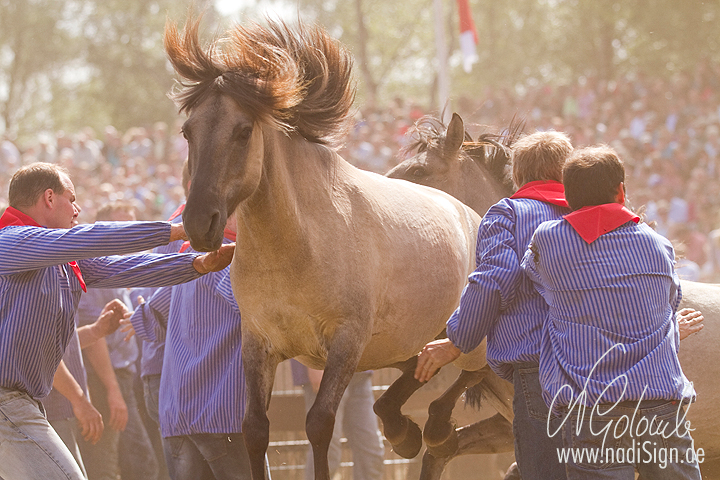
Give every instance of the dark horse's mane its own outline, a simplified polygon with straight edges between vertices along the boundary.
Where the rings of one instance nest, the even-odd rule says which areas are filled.
[[[341,139],[347,131],[356,89],[352,74],[352,56],[338,41],[332,38],[320,27],[300,24],[293,28],[280,21],[267,21],[268,27],[255,23],[244,26],[238,25],[219,38],[204,46],[200,44],[198,33],[201,18],[188,20],[183,31],[179,32],[176,24],[169,22],[165,26],[164,43],[169,60],[182,80],[170,95],[182,112],[189,112],[212,92],[218,92],[232,97],[258,121],[271,125],[286,132],[296,131],[307,140],[322,144],[333,143]]]
[[[511,158],[511,147],[519,137],[524,127],[524,121],[513,117],[507,130],[502,133],[483,133],[478,136],[477,140],[473,140],[466,128],[464,135],[464,140],[461,154],[466,155],[482,168],[486,169],[492,177],[502,184],[509,191],[513,190],[512,182],[506,172],[506,167],[509,163]],[[401,150],[399,154],[400,158],[407,158],[416,152],[420,153],[428,151],[442,151],[445,143],[447,126],[443,121],[432,115],[425,115],[416,121],[414,125],[408,131],[407,136],[410,140]]]

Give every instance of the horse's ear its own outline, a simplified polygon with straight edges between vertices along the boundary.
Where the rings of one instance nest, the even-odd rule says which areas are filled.
[[[448,126],[444,146],[444,152],[445,156],[451,155],[455,158],[461,148],[465,139],[465,134],[464,123],[461,117],[457,113],[453,113],[452,118]]]

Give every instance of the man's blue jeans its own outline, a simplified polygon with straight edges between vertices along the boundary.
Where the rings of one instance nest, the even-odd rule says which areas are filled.
[[[25,393],[0,387],[0,476],[6,480],[25,480],[29,479],[58,480],[85,480],[83,473],[68,449],[44,416],[39,403]]]
[[[566,468],[569,480],[633,480],[637,471],[643,479],[662,480],[682,479],[701,480],[701,475],[694,455],[692,439],[684,426],[684,407],[677,402],[663,401],[653,401],[642,404],[639,409],[629,401],[615,407],[602,417],[594,414],[591,419],[589,406],[582,415],[574,408],[562,426],[563,442],[569,456]],[[599,405],[599,412],[607,412],[613,405]],[[583,419],[579,429],[578,419]]]
[[[170,477],[174,480],[212,480],[216,479],[251,480],[250,464],[242,433],[231,434],[199,434],[167,437],[163,438],[163,444]]]
[[[522,480],[562,480],[566,479],[565,466],[558,459],[558,450],[562,448],[562,437],[560,433],[550,437],[547,432],[547,423],[549,409],[542,398],[542,391],[539,379],[539,369],[538,364],[526,363],[513,364],[514,370],[514,390],[513,409],[514,413],[513,432],[515,439],[515,457]]]

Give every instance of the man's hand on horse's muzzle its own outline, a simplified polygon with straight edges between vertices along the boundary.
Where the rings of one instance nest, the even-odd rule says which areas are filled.
[[[193,262],[193,266],[199,273],[204,274],[211,272],[221,271],[231,263],[235,248],[235,243],[230,243],[221,246],[218,250],[197,256]]]

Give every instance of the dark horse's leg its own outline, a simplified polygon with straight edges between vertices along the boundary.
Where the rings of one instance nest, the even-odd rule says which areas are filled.
[[[485,374],[484,370],[476,371],[469,371],[463,370],[453,384],[437,399],[432,402],[428,409],[429,416],[423,431],[423,436],[430,452],[437,457],[443,457],[449,455],[457,449],[458,438],[455,427],[451,421],[451,415],[457,401],[466,390],[482,381]]]
[[[391,366],[401,370],[402,374],[374,404],[374,410],[383,423],[384,435],[397,454],[405,458],[414,458],[419,452],[422,445],[422,433],[418,425],[401,413],[401,408],[412,394],[424,384],[413,377],[417,363],[417,356],[405,361]]]
[[[251,471],[253,480],[266,480],[266,468],[265,464],[266,452],[269,442],[269,421],[267,415],[274,377],[279,360],[270,354],[267,347],[262,340],[252,335],[246,334],[242,340],[242,353],[244,360],[244,368],[246,387],[246,410],[242,425],[243,434],[250,461]]]
[[[306,433],[313,450],[313,461],[315,476],[315,480],[330,480],[330,474],[328,462],[328,450],[332,437],[336,413],[345,390],[357,368],[364,346],[358,339],[363,338],[363,333],[349,327],[336,330],[330,346],[322,379],[316,398],[306,417]]]
[[[499,413],[492,417],[461,428],[457,429],[457,440],[456,449],[448,455],[437,457],[432,454],[428,448],[423,457],[420,480],[440,480],[441,476],[446,465],[455,457],[467,454],[488,454],[508,452],[513,450],[514,440],[511,423]]]

